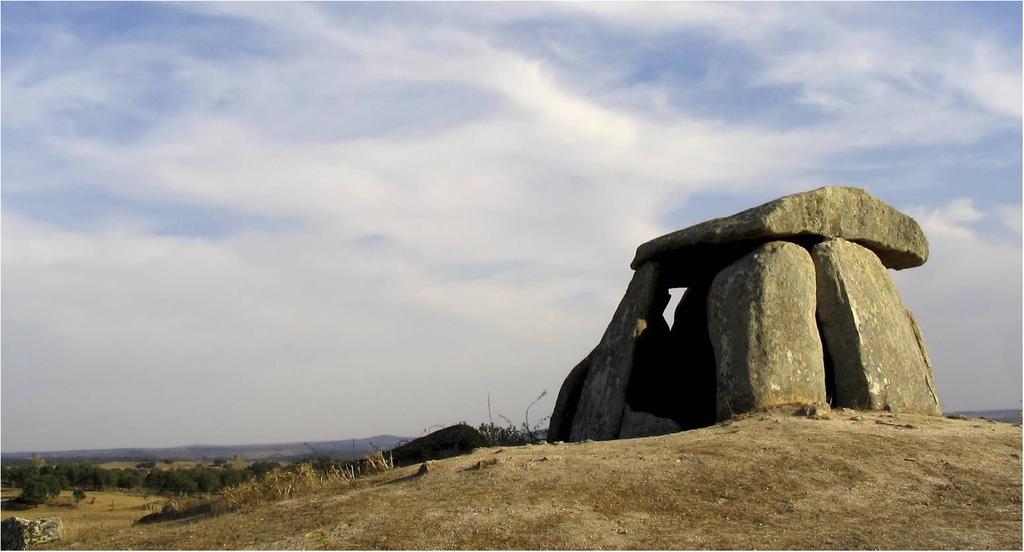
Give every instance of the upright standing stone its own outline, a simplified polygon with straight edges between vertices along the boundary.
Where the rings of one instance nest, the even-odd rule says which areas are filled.
[[[737,413],[779,405],[823,402],[826,398],[823,352],[815,318],[815,280],[814,265],[807,251],[793,243],[775,241],[763,245],[723,269],[713,280],[708,297],[708,316],[709,332],[717,363],[717,408],[719,419],[726,419]]]
[[[825,344],[833,361],[835,382],[835,405],[845,407],[876,410],[885,409],[939,415],[941,411],[935,391],[931,367],[917,324],[902,302],[891,277],[876,255],[866,248],[842,239],[831,239],[816,245],[811,252],[817,269],[818,313]]]
[[[638,343],[655,316],[661,317],[669,298],[666,290],[659,289],[659,265],[653,262],[641,265],[636,271],[601,341],[590,356],[589,368],[584,380],[571,425],[569,440],[578,441],[587,439],[602,440],[614,439],[618,437],[625,406],[625,396],[637,350]]]

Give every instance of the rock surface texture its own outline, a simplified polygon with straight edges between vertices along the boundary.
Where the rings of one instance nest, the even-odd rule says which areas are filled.
[[[916,322],[900,298],[893,280],[877,257],[868,249],[842,239],[831,239],[814,246],[812,252],[818,283],[818,311],[823,337],[833,362],[836,406],[873,410],[890,410],[929,414],[941,414],[930,365]]]
[[[786,196],[731,216],[707,221],[657,238],[641,245],[631,266],[635,269],[647,261],[664,254],[687,255],[686,247],[742,241],[787,238],[812,235],[827,238],[839,237],[859,243],[875,252],[886,267],[897,269],[911,268],[924,264],[928,257],[928,242],[916,221],[861,189],[845,187],[824,187],[815,190]]]
[[[559,393],[548,431],[549,440],[575,441],[625,438],[701,427],[743,412],[785,405],[827,405],[941,415],[929,357],[917,322],[903,304],[886,269],[903,269],[922,265],[928,258],[928,243],[916,221],[859,188],[827,187],[783,197],[734,215],[697,224],[641,244],[633,261],[634,275],[599,344],[568,375]],[[687,288],[670,324],[664,317],[671,288]]]
[[[661,435],[678,432],[683,429],[680,424],[670,419],[661,417],[645,412],[634,412],[627,403],[624,408],[624,414],[618,438],[633,438]]]
[[[2,549],[7,550],[23,550],[28,546],[42,544],[61,539],[63,535],[64,525],[58,517],[45,517],[33,520],[17,517],[12,517],[2,521]]]
[[[788,242],[776,241],[765,244],[722,270],[713,282],[708,297],[708,325],[717,365],[717,410],[719,419],[728,419],[735,413],[782,405],[824,402],[826,398],[823,350],[815,318],[816,295],[814,265],[806,249]]]

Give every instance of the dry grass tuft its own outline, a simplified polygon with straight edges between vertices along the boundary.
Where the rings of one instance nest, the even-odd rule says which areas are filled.
[[[222,495],[223,508],[229,510],[250,509],[266,503],[308,494],[321,489],[334,487],[353,480],[359,476],[377,474],[394,468],[393,460],[390,455],[386,456],[380,450],[353,464],[347,464],[340,466],[331,466],[319,471],[309,463],[303,463],[292,469],[278,468],[260,477],[223,490]]]
[[[393,458],[389,453],[386,457],[382,451],[378,451],[373,454],[366,457],[361,460],[357,467],[360,475],[369,475],[383,472],[394,468],[394,463]]]
[[[330,468],[324,472],[319,472],[307,463],[302,463],[294,470],[276,469],[260,477],[223,490],[222,496],[226,509],[250,509],[265,503],[301,495],[322,488],[336,485],[355,478],[352,468],[344,471],[335,467]]]

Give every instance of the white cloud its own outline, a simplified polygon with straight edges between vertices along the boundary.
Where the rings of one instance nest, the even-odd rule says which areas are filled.
[[[130,413],[143,410],[169,439],[219,441],[334,437],[376,432],[414,433],[442,418],[482,419],[487,391],[514,417],[545,387],[552,393],[534,411],[549,409],[564,375],[599,337],[630,275],[628,265],[637,244],[668,230],[661,217],[698,193],[762,197],[816,187],[834,156],[870,147],[966,143],[1006,126],[1015,74],[987,44],[947,56],[972,40],[960,36],[954,45],[916,45],[886,26],[844,24],[842,10],[800,7],[807,19],[793,20],[788,7],[717,4],[656,5],[651,11],[610,4],[471,7],[424,22],[397,19],[371,25],[314,5],[189,4],[181,8],[257,24],[271,57],[209,58],[168,42],[76,44],[60,38],[50,54],[89,53],[46,70],[40,59],[4,61],[4,126],[30,133],[73,168],[69,172],[123,201],[208,207],[291,221],[284,231],[239,227],[224,238],[163,236],[148,221],[115,216],[87,234],[34,220],[5,206],[3,259],[5,363],[4,420],[48,404],[46,423],[58,428],[68,392],[88,395],[66,411],[83,417],[100,410],[128,439],[104,444],[142,444]],[[831,113],[828,120],[782,130],[763,123],[726,122],[683,107],[650,110],[611,102],[622,89],[590,93],[577,83],[585,78],[493,35],[509,18],[527,22],[553,16],[591,18],[646,35],[696,28],[712,38],[748,46],[760,63],[750,84],[793,85],[804,101]],[[1009,292],[1014,257],[1019,285],[1020,248],[987,242],[969,226],[992,216],[966,198],[918,213],[933,243],[934,259],[911,278],[907,296],[929,334],[940,335],[936,366],[958,366],[966,352],[993,343],[981,330],[948,337],[943,325],[957,317],[936,298],[983,288],[992,303]],[[99,105],[147,122],[133,140],[109,140],[76,130],[61,108]],[[176,103],[168,114],[133,85],[142,66],[160,60]],[[4,170],[4,188],[30,192],[50,183],[45,174]],[[990,329],[1009,313],[956,304]],[[174,405],[194,407],[191,420],[221,420],[221,426],[181,425]],[[627,93],[665,98],[665,85],[645,83]],[[1020,209],[1005,205],[997,213],[1019,231]],[[978,254],[973,272],[948,260]],[[104,435],[81,433],[80,446],[100,442]],[[954,94],[968,94],[966,108],[953,101]],[[23,387],[38,395],[10,395]],[[623,68],[594,67],[611,75]],[[785,39],[796,31],[804,44]]]
[[[937,383],[944,408],[948,410],[1004,407],[1011,408],[1018,406],[1021,386],[1022,282],[1022,250],[1019,242],[1012,243],[980,233],[972,225],[1014,209],[1019,213],[1019,206],[998,206],[989,211],[977,210],[970,198],[957,198],[938,208],[912,210],[929,239],[931,252],[928,262],[921,267],[895,273],[901,294],[920,322],[935,366]]]
[[[1002,224],[1016,235],[1018,240],[1020,240],[1022,232],[1024,232],[1024,222],[1022,222],[1022,209],[1021,205],[1005,205],[997,207],[996,214]]]
[[[975,207],[972,198],[964,197],[949,201],[946,205],[930,210],[919,210],[917,217],[928,235],[944,236],[952,236],[973,239],[976,232],[968,225],[982,219],[986,216]]]

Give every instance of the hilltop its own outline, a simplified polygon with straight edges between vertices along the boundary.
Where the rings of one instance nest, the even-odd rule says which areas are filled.
[[[1021,545],[1021,426],[991,421],[845,411],[823,420],[776,414],[758,414],[703,429],[643,439],[478,449],[468,455],[435,462],[427,475],[416,476],[417,466],[398,469],[303,497],[212,518],[93,533],[59,543],[60,548],[194,549],[199,548],[524,548],[528,549],[641,548],[676,549],[709,548],[986,548],[1019,549]]]

